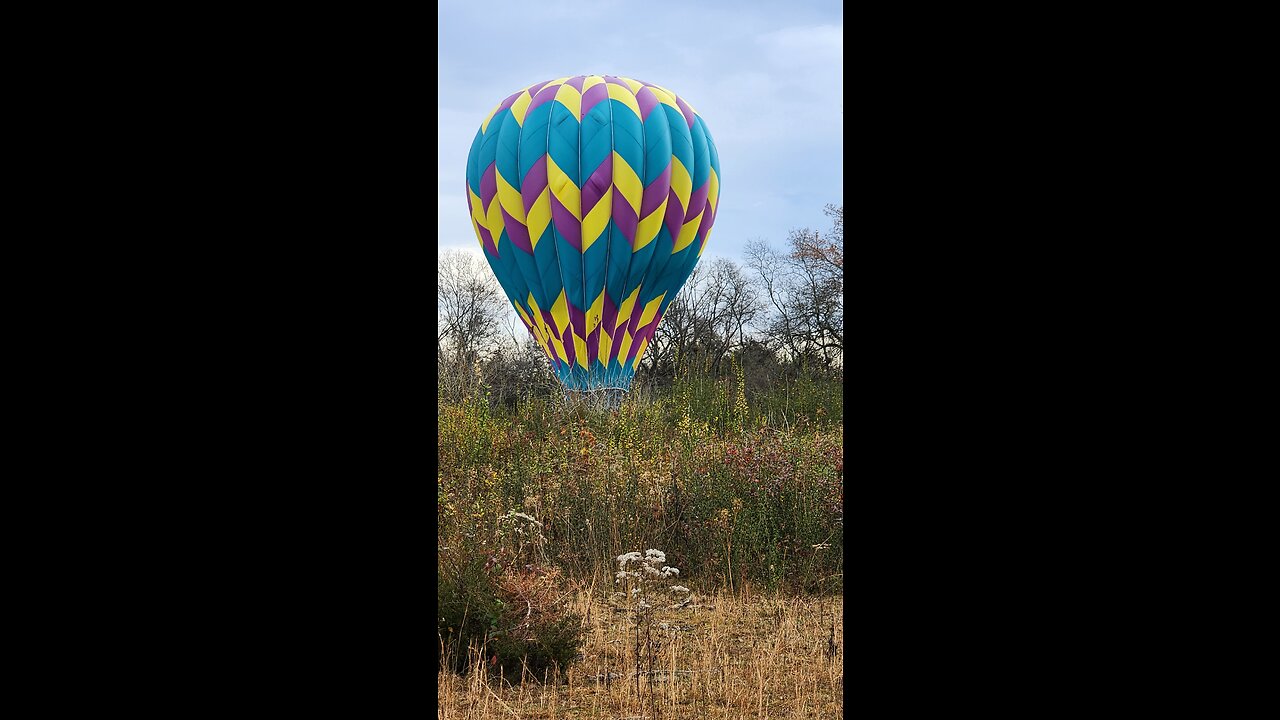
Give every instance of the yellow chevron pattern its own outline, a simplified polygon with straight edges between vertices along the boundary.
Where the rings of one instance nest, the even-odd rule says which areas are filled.
[[[681,217],[670,251],[677,254],[699,240],[698,255],[705,249],[711,225],[719,208],[720,182],[717,153],[703,122],[687,129],[671,122],[673,153],[670,157],[669,182],[646,188],[643,179],[663,177],[654,134],[645,137],[641,106],[651,108],[655,100],[683,117],[693,106],[668,88],[629,78],[579,74],[525,87],[488,111],[473,142],[468,171],[467,211],[479,244],[497,252],[484,253],[505,289],[517,296],[512,305],[567,387],[591,377],[607,364],[612,383],[626,383],[642,358],[665,304],[675,295],[696,258],[684,252],[678,265],[617,252],[619,240],[626,240],[634,251],[647,250],[665,230],[668,210]],[[581,166],[588,156],[597,166],[608,152],[612,170],[601,198],[587,210],[581,187],[593,170]],[[611,146],[596,140],[573,167],[557,165],[574,159],[572,131],[585,132],[582,116],[603,101],[609,113],[596,113],[591,129],[594,138],[609,138]],[[673,152],[686,152],[691,139],[697,147],[710,146],[710,168],[701,164],[706,155],[694,153],[699,164],[686,166]],[[518,143],[494,142],[496,133],[511,130],[506,114],[521,128]],[[707,182],[704,207],[687,207],[694,192],[694,178]],[[626,138],[598,125],[599,120],[623,123]],[[537,97],[538,130],[524,127]],[[545,178],[528,176],[529,161],[546,170]],[[647,189],[653,207],[643,217]],[[510,177],[515,167],[523,168],[523,177]],[[619,221],[613,235],[608,234],[611,221]],[[551,307],[539,308],[535,294]],[[604,237],[608,253],[595,243]],[[631,323],[645,331],[631,335]],[[629,165],[623,154],[641,160]],[[597,356],[601,365],[592,365],[588,356]],[[642,123],[637,130],[628,112]],[[615,209],[629,217],[614,218]],[[652,261],[646,268],[631,264]],[[665,126],[669,118],[653,120]],[[606,324],[606,312],[616,311]],[[569,373],[570,356],[576,372]]]

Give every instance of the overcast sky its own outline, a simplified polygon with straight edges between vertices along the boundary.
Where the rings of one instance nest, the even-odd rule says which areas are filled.
[[[843,204],[843,4],[837,0],[735,1],[707,0],[624,2],[612,0],[440,0],[438,24],[439,200],[439,247],[479,250],[464,194],[466,157],[480,124],[494,107],[511,94],[535,83],[578,74],[618,75],[662,85],[689,102],[706,123],[719,151],[721,195],[705,258],[718,255],[740,260],[744,243],[757,237],[781,248],[792,228],[826,229],[831,223],[822,211],[825,204]]]

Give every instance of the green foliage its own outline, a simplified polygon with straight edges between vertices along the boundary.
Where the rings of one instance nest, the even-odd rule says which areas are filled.
[[[501,634],[493,638],[489,646],[489,651],[494,659],[493,671],[514,682],[524,675],[541,680],[553,673],[561,675],[574,661],[584,640],[585,629],[581,624],[581,616],[567,615],[560,618],[537,624],[524,636]]]
[[[510,409],[490,409],[477,404],[441,405],[439,444],[440,543],[454,548],[511,508],[519,508],[544,523],[540,561],[563,572],[566,577],[604,587],[612,585],[614,570],[601,560],[636,548],[662,547],[689,582],[706,591],[717,586],[736,588],[744,583],[807,592],[840,592],[843,579],[843,454],[842,391],[837,378],[804,377],[753,390],[748,374],[732,360],[727,374],[719,378],[682,371],[668,389],[639,388],[616,412],[583,411],[547,398],[529,397]]]
[[[581,616],[567,611],[561,573],[557,570],[526,562],[542,552],[542,536],[536,522],[524,522],[512,512],[500,516],[494,525],[457,535],[458,545],[442,545],[438,565],[438,629],[440,637],[439,666],[464,674],[479,664],[487,671],[517,683],[522,677],[545,678],[553,671],[557,677],[573,662],[584,639]]]
[[[442,646],[438,654],[440,665],[464,674],[469,668],[470,657],[477,648],[483,648],[490,634],[496,631],[502,609],[483,558],[473,555],[463,556],[442,554],[442,562],[438,575],[438,628]],[[451,563],[443,562],[444,557],[457,558]]]

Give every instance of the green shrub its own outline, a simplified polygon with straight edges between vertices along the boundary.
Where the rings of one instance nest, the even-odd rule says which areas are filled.
[[[523,604],[510,597],[501,623],[508,630],[498,632],[490,640],[487,653],[491,671],[515,683],[523,677],[531,677],[540,680],[563,676],[565,671],[575,660],[583,642],[586,630],[582,625],[582,618],[577,614],[544,609],[540,618],[526,618]],[[523,573],[510,579],[514,583],[535,587],[540,579],[535,573]]]
[[[463,674],[469,670],[474,655],[482,652],[490,634],[497,630],[497,622],[501,614],[501,603],[494,590],[488,565],[482,557],[471,556],[452,563],[442,561],[438,574],[438,625],[440,644],[438,651],[439,667]]]
[[[513,511],[500,517],[494,532],[472,532],[467,540],[443,547],[438,562],[438,628],[440,636],[439,667],[464,675],[480,662],[486,671],[516,682],[525,677],[561,676],[577,656],[585,633],[581,617],[567,610],[567,595],[560,571],[535,562],[545,553],[541,523],[530,516]]]
[[[525,543],[539,551],[518,563],[557,568],[568,578],[599,587],[613,582],[613,569],[603,560],[635,547],[662,547],[676,563],[711,583],[734,589],[744,584],[810,592],[841,592],[843,580],[843,411],[838,378],[797,376],[773,386],[753,387],[735,361],[720,378],[681,372],[669,387],[637,391],[615,412],[584,412],[544,398],[522,399],[515,410],[442,403],[438,474],[439,544],[472,547],[486,533],[493,535],[507,508],[522,508],[545,523],[545,537]]]

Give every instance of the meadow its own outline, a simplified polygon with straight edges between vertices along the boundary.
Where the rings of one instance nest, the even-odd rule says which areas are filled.
[[[533,393],[509,405],[490,401],[483,391],[441,400],[438,406],[438,553],[440,718],[531,717],[842,717],[843,473],[843,397],[839,378],[800,377],[749,392],[740,372],[719,377],[684,374],[662,389],[637,388],[616,410],[601,410]],[[661,549],[686,594],[683,604],[663,602],[640,612],[618,587],[621,555]],[[546,662],[512,661],[520,650],[538,644],[546,649]]]
[[[558,682],[506,682],[473,672],[465,676],[443,671],[438,678],[438,718],[481,720],[516,717],[553,720],[557,718],[789,718],[819,720],[843,717],[843,607],[839,597],[799,598],[776,594],[758,595],[748,588],[736,594],[717,593],[700,598],[700,606],[658,613],[660,635],[655,650],[661,661],[638,671],[633,631],[619,612],[584,591],[575,593],[570,606],[585,618],[588,629],[582,660],[573,665]]]

